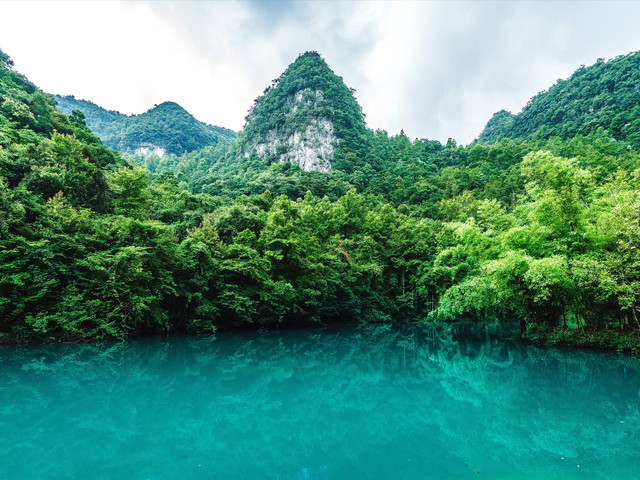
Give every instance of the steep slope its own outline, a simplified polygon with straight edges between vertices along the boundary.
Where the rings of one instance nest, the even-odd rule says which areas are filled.
[[[504,138],[522,138],[532,136],[543,138],[555,136],[565,139],[580,135],[587,135],[601,128],[605,129],[611,137],[619,141],[627,141],[636,148],[640,147],[640,52],[636,52],[607,61],[601,60],[589,67],[581,66],[568,80],[560,80],[547,91],[539,94],[532,98],[519,114],[513,115],[503,110],[494,114],[477,140],[482,143],[492,143]]]
[[[62,191],[75,205],[91,206],[99,210],[105,208],[106,194],[106,183],[103,169],[120,166],[124,163],[118,154],[107,149],[98,138],[90,132],[80,115],[67,116],[55,107],[55,99],[41,91],[23,75],[13,70],[13,61],[0,50],[0,187],[14,188],[19,185],[45,200]]]
[[[46,342],[109,337],[125,338],[130,335],[192,328],[166,312],[177,295],[173,273],[177,271],[178,240],[174,226],[183,219],[187,221],[182,231],[196,227],[210,202],[187,194],[174,185],[166,184],[151,193],[146,172],[139,168],[130,168],[118,153],[108,148],[89,130],[80,112],[68,116],[55,107],[55,100],[13,69],[12,60],[0,50],[0,343],[29,341]],[[171,219],[172,225],[165,224],[160,219]],[[195,278],[191,271],[186,278]]]
[[[337,161],[346,161],[351,156],[358,156],[365,148],[367,132],[362,111],[353,95],[354,91],[346,86],[340,77],[336,75],[317,52],[306,52],[298,57],[274,83],[257,99],[246,118],[246,124],[239,138],[241,153],[247,157],[255,155],[269,163],[276,162],[295,164],[305,171],[330,171]]]
[[[69,114],[74,110],[80,110],[85,116],[85,120],[95,134],[105,135],[106,131],[111,125],[115,126],[119,122],[124,122],[128,116],[113,110],[107,110],[89,101],[76,99],[73,95],[69,96],[65,96],[53,95],[57,102],[57,107],[64,112]]]
[[[85,116],[87,124],[103,141],[106,145],[122,152],[133,153],[156,153],[161,156],[165,153],[179,154],[189,152],[235,138],[235,133],[227,129],[206,124],[197,120],[179,105],[173,102],[164,102],[139,115],[128,116],[114,111],[107,110],[89,101],[78,100],[71,96],[55,96],[59,108],[64,112],[69,114],[74,110],[80,110]]]

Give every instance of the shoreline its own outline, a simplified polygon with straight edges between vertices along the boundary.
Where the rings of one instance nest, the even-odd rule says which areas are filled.
[[[629,354],[635,356],[640,355],[640,336],[628,335],[623,333],[608,331],[592,333],[569,329],[553,329],[549,330],[539,330],[535,332],[526,331],[524,335],[519,336],[518,340],[526,344],[541,345],[571,349],[577,349],[587,351],[598,351]]]
[[[529,345],[546,346],[575,350],[623,353],[635,356],[640,355],[640,336],[608,331],[589,333],[571,329],[558,328],[547,330],[529,327],[524,334],[519,332],[515,323],[509,322],[492,324],[479,322],[462,321],[458,322],[433,322],[416,320],[411,322],[370,322],[377,324],[381,323],[396,326],[408,323],[427,325],[444,328],[463,327],[462,336],[477,336],[480,330],[491,337],[514,341]],[[255,331],[259,333],[265,330],[269,333],[276,331],[284,331],[314,328],[331,328],[352,327],[360,323],[347,322],[339,325],[335,323],[314,325],[310,324],[295,326],[290,325],[284,326],[268,327],[257,325],[253,328],[243,327],[222,329],[207,333],[155,333],[144,335],[138,335],[120,339],[111,337],[105,338],[60,338],[53,336],[42,338],[20,339],[7,333],[0,333],[0,348],[25,347],[32,347],[61,344],[116,343],[132,340],[163,337],[169,338],[210,336],[239,331]]]

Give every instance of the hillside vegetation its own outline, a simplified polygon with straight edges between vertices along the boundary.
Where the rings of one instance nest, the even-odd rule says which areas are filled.
[[[253,153],[269,163],[274,161],[289,162],[306,170],[320,170],[327,171],[333,168],[344,169],[358,163],[358,159],[365,156],[368,147],[364,117],[360,107],[354,97],[354,90],[348,88],[344,83],[329,67],[317,52],[306,52],[298,57],[279,78],[274,81],[255,102],[246,118],[246,123],[239,139],[240,151],[246,155]],[[308,167],[301,164],[298,143],[306,141],[311,148],[316,147],[313,156],[321,158]],[[323,150],[319,148],[324,136],[332,144]],[[260,152],[260,144],[267,152]]]
[[[0,331],[6,340],[31,340],[124,337],[143,334],[211,331],[220,328],[356,321],[461,320],[500,322],[526,320],[528,338],[567,341],[637,352],[640,327],[640,157],[632,136],[614,138],[606,128],[589,129],[585,134],[542,136],[537,133],[464,147],[364,129],[357,109],[347,105],[345,112],[320,111],[343,129],[330,172],[306,171],[290,163],[245,153],[243,145],[273,128],[272,121],[279,118],[271,92],[297,91],[289,77],[321,83],[334,81],[315,54],[301,56],[255,104],[237,141],[181,154],[140,158],[149,168],[131,167],[116,153],[106,149],[86,127],[80,114],[67,116],[54,108],[54,101],[13,70],[9,58],[3,55],[0,76],[0,216]],[[288,117],[277,129],[298,128]],[[300,121],[304,129],[314,112],[305,112]],[[353,93],[336,85],[346,103]],[[628,108],[610,112],[615,118]]]
[[[517,116],[503,110],[495,114],[477,140],[484,143],[491,143],[504,138],[525,138],[529,137],[544,138],[556,137],[567,139],[580,135],[588,135],[601,129],[612,139],[627,142],[635,148],[640,148],[640,52],[635,52],[606,62],[602,59],[588,68],[583,65],[567,80],[560,80],[547,91],[534,96]]]
[[[73,96],[55,96],[59,109],[70,115],[76,110],[82,112],[87,125],[108,147],[124,153],[151,153],[149,152],[180,154],[200,149],[206,146],[214,146],[221,142],[226,142],[235,138],[235,132],[221,127],[216,127],[200,122],[175,102],[165,102],[155,106],[142,114],[129,116],[102,108],[89,101],[75,99]]]

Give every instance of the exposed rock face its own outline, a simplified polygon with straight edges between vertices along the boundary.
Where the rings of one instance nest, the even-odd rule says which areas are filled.
[[[293,136],[288,138],[288,142],[292,148],[284,159],[281,157],[280,161],[288,161],[299,166],[302,170],[309,171],[316,171],[329,172],[331,169],[331,160],[333,159],[334,147],[334,143],[338,143],[334,133],[333,123],[327,119],[322,119],[308,126],[304,133],[299,132],[295,132]]]
[[[252,148],[245,152],[245,156],[249,156],[253,151],[260,156],[275,155],[280,163],[290,163],[298,166],[305,171],[316,171],[327,172],[331,171],[331,163],[338,140],[334,132],[333,122],[327,118],[312,119],[304,131],[298,130],[287,136],[280,135],[276,129],[271,130],[267,133],[265,141],[257,144]],[[288,103],[289,111],[285,114],[291,118],[301,111],[315,108],[318,102],[323,99],[322,91],[306,89],[298,91]]]
[[[84,112],[86,124],[107,146],[123,153],[131,153],[147,155],[155,154],[161,157],[166,154],[180,154],[200,149],[206,146],[215,146],[222,142],[230,141],[236,138],[236,133],[221,127],[212,126],[199,121],[175,102],[164,102],[139,115],[124,115],[118,112],[107,110],[91,102],[70,97],[55,96],[59,109],[69,114],[75,109]]]
[[[343,168],[352,159],[364,159],[367,142],[367,131],[363,113],[354,96],[354,90],[347,87],[341,78],[336,75],[317,52],[304,52],[256,99],[245,119],[246,123],[238,138],[240,151],[247,157],[254,156],[268,164],[276,162],[293,164],[306,171],[330,172],[333,168]]]
[[[159,146],[151,144],[143,144],[133,151],[136,154],[141,154],[147,156],[154,154],[161,158],[165,155],[166,151],[165,149]]]

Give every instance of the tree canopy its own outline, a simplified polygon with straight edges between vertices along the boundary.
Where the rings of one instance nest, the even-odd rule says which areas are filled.
[[[235,132],[227,129],[206,124],[197,120],[179,105],[173,102],[165,102],[155,106],[142,114],[128,116],[115,111],[107,110],[89,101],[76,99],[72,96],[55,96],[59,109],[70,115],[75,111],[81,112],[88,126],[108,147],[124,153],[132,153],[145,149],[149,151],[160,150],[167,153],[180,154],[227,142],[235,138]]]
[[[590,67],[580,66],[567,81],[560,79],[548,90],[533,97],[518,115],[513,115],[503,110],[494,115],[477,140],[483,143],[491,143],[504,138],[524,138],[533,136],[539,138],[558,137],[562,139],[588,135],[602,129],[609,137],[619,141],[626,141],[635,148],[640,148],[640,92],[638,88],[640,81],[640,51],[625,55],[621,55],[609,61],[599,60]]]
[[[210,332],[214,329],[359,321],[457,320],[527,322],[529,338],[568,339],[626,350],[638,350],[640,295],[640,158],[633,135],[613,137],[610,130],[595,128],[562,134],[501,138],[500,128],[515,128],[518,118],[504,112],[492,118],[492,141],[463,146],[367,130],[353,95],[315,52],[303,55],[257,100],[237,141],[221,142],[178,155],[123,156],[107,148],[87,127],[90,112],[65,114],[55,108],[55,101],[15,71],[6,54],[0,60],[0,339],[13,341],[121,337],[158,333]],[[269,162],[243,152],[242,143],[273,128],[295,128],[277,115],[267,115],[287,94],[323,91],[316,104],[343,130],[341,151],[331,172],[306,172],[294,165]],[[635,79],[634,73],[613,69],[614,92]],[[635,54],[593,66],[598,71],[638,59]],[[631,105],[614,103],[607,114],[611,119],[628,112]],[[557,123],[544,124],[535,130],[557,128]],[[577,78],[594,79],[582,68]]]

